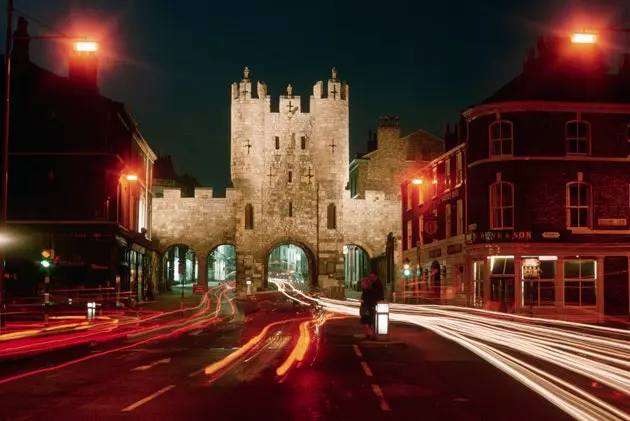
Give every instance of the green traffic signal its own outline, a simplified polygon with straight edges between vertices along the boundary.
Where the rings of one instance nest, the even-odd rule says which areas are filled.
[[[404,275],[406,276],[410,276],[411,272],[409,269],[405,269],[404,271]]]
[[[40,261],[40,265],[45,268],[49,268],[51,265],[51,264],[50,260],[46,259],[44,259]]]

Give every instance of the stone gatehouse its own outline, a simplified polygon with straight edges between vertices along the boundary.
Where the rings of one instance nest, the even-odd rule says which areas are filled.
[[[268,255],[277,247],[284,244],[298,245],[307,255],[310,285],[325,288],[344,284],[344,252],[347,245],[358,246],[374,260],[385,255],[388,233],[399,243],[401,232],[400,185],[402,178],[423,165],[423,157],[429,149],[432,156],[443,151],[443,141],[422,131],[401,138],[397,118],[380,119],[377,134],[378,140],[376,149],[349,162],[349,86],[338,79],[335,68],[327,83],[317,82],[309,99],[309,111],[304,113],[300,96],[294,95],[291,84],[279,99],[279,112],[271,112],[271,99],[263,82],[256,82],[256,96],[252,95],[252,83],[249,69],[245,68],[243,79],[231,85],[231,176],[233,187],[227,189],[225,198],[214,198],[211,188],[197,188],[193,197],[182,197],[179,189],[164,189],[163,197],[153,199],[152,219],[153,233],[163,250],[175,245],[186,245],[194,250],[198,263],[199,283],[206,283],[208,255],[219,245],[230,244],[236,247],[236,279],[239,290],[244,290],[245,280],[251,280],[253,287],[266,288]],[[401,252],[399,244],[395,247],[394,262],[399,266]],[[350,171],[353,167],[354,187],[350,188]]]

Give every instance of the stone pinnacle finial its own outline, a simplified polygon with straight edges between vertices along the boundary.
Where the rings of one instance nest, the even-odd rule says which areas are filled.
[[[290,83],[287,87],[287,95],[290,97],[292,97],[293,89],[291,84]]]
[[[335,81],[337,80],[337,71],[336,67],[333,67],[332,70],[332,80]]]
[[[244,77],[244,80],[248,80],[249,78],[250,73],[250,69],[246,66],[244,69],[243,73]]]

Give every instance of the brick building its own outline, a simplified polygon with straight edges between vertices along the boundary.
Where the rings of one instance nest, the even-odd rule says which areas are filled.
[[[466,302],[465,269],[466,265],[465,252],[465,212],[466,208],[465,179],[466,152],[461,133],[465,133],[465,123],[455,125],[455,131],[451,133],[448,126],[444,138],[444,144],[450,149],[429,162],[401,184],[402,206],[402,222],[403,275],[405,279],[405,298],[414,302],[437,302],[447,298],[453,301]]]
[[[627,316],[629,297],[630,228],[628,224],[630,204],[630,58],[626,55],[618,72],[609,72],[596,46],[575,46],[556,39],[548,40],[540,39],[536,51],[531,51],[521,74],[483,102],[465,111],[462,136],[467,160],[465,182],[467,243],[464,252],[464,282],[458,282],[468,303],[496,310],[601,320],[604,316]],[[444,281],[449,285],[457,284],[448,268]],[[441,218],[438,210],[438,226],[448,218]],[[438,166],[438,190],[441,176]]]
[[[142,296],[142,291],[154,278],[156,256],[151,243],[152,171],[155,155],[141,134],[129,109],[123,104],[105,97],[98,92],[98,56],[92,52],[73,52],[70,56],[68,77],[62,77],[30,61],[27,21],[20,17],[12,50],[11,111],[8,206],[8,222],[14,242],[7,249],[7,271],[10,277],[5,284],[9,297],[32,295],[40,289],[44,274],[37,263],[42,249],[55,249],[55,264],[51,269],[51,289],[86,288],[110,285],[112,289],[119,276],[121,290],[133,296]]]

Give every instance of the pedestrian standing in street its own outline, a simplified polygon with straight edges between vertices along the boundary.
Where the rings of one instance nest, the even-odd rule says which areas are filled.
[[[360,317],[360,322],[364,325],[367,339],[371,339],[375,338],[374,325],[377,297],[375,291],[372,287],[372,282],[368,276],[361,281],[363,291],[361,296]]]

